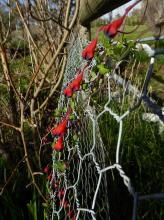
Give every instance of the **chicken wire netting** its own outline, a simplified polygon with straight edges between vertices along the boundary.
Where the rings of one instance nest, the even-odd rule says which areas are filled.
[[[60,181],[60,186],[57,191],[57,194],[51,195],[54,200],[52,219],[58,218],[59,219],[74,219],[77,215],[81,216],[80,218],[86,219],[94,218],[95,213],[92,209],[93,204],[93,200],[99,179],[99,175],[98,170],[102,169],[105,165],[105,151],[98,127],[95,124],[95,114],[93,108],[88,109],[93,112],[89,114],[86,108],[88,101],[86,95],[80,90],[79,93],[75,99],[76,107],[74,111],[75,119],[70,124],[68,132],[65,138],[65,148],[63,153],[58,153],[54,151],[53,156],[53,162],[54,166],[52,182]],[[66,86],[67,83],[73,79],[79,67],[83,66],[84,62],[81,58],[81,53],[83,46],[82,41],[78,36],[71,46],[63,82],[63,90]],[[109,215],[109,203],[107,195],[107,186],[106,175],[104,175],[99,191],[99,197],[98,201],[95,205],[99,219],[107,219]],[[62,93],[60,98],[58,108],[61,109],[70,104],[70,100],[65,98]],[[62,173],[56,168],[56,161],[67,161],[67,167]],[[64,195],[60,198],[59,194],[64,189]],[[85,76],[86,81],[88,81],[86,74]],[[67,205],[66,203],[70,204],[65,208],[63,208]],[[57,205],[57,199],[60,204]]]
[[[50,196],[52,203],[52,210],[51,219],[55,220],[58,219],[84,220],[97,219],[107,220],[114,216],[117,216],[121,206],[126,210],[119,215],[126,218],[126,213],[131,213],[132,219],[136,220],[138,194],[131,185],[131,181],[128,175],[132,176],[134,171],[133,167],[129,174],[123,169],[125,163],[124,158],[124,149],[121,149],[122,140],[125,132],[131,132],[124,130],[124,124],[131,113],[131,103],[141,96],[141,91],[137,88],[141,88],[143,83],[136,80],[132,80],[135,76],[133,76],[135,60],[131,63],[131,75],[127,77],[136,83],[132,85],[129,80],[124,80],[120,73],[119,65],[121,61],[117,63],[110,73],[102,77],[98,74],[92,76],[92,69],[97,65],[94,58],[85,71],[84,78],[84,83],[73,99],[66,98],[62,92],[59,101],[58,109],[63,110],[71,106],[73,110],[68,125],[67,133],[64,137],[64,149],[61,153],[53,150],[52,158],[53,162],[52,169],[52,177],[48,183]],[[64,90],[68,84],[75,76],[78,69],[83,67],[87,64],[81,57],[82,51],[87,42],[81,39],[80,36],[76,37],[72,36],[73,40],[69,50],[69,54],[63,82],[62,91]],[[123,197],[126,193],[126,200],[131,203],[131,206],[126,205]],[[156,194],[157,198],[163,198],[163,194]],[[98,85],[98,91],[95,91],[97,81],[101,86]],[[102,53],[102,48],[99,44],[100,53]],[[121,201],[116,204],[111,204],[116,201]],[[113,128],[115,135],[110,132]],[[119,192],[114,194],[111,190]],[[107,142],[111,146],[106,146]]]

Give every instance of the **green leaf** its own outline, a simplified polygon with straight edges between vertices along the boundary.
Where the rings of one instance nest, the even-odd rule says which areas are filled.
[[[58,170],[60,172],[64,172],[65,170],[65,165],[64,161],[56,161],[54,164],[54,168]]]
[[[30,200],[30,203],[27,204],[27,206],[30,216],[30,220],[37,220],[37,207],[36,200]]]
[[[71,114],[69,118],[71,119],[69,120],[74,120],[75,119],[75,115],[73,114]]]
[[[42,203],[42,206],[46,208],[48,207],[48,204],[46,203]]]
[[[86,84],[82,84],[82,90],[84,90],[84,91],[88,89],[88,84],[84,83]]]
[[[98,67],[100,73],[103,74],[105,74],[109,72],[109,69],[105,68],[106,67],[102,64],[96,66]]]
[[[56,109],[53,114],[53,117],[59,117],[60,116],[62,111],[60,110],[62,109]]]
[[[72,137],[74,141],[77,141],[78,140],[78,136],[75,134],[76,135],[72,135],[74,136]]]
[[[73,110],[75,106],[75,102],[72,100],[71,99],[70,105]]]

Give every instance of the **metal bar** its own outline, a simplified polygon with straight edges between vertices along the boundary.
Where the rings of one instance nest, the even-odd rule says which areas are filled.
[[[133,203],[133,207],[132,220],[136,220],[137,214],[138,198],[138,193],[136,192],[135,191]]]
[[[148,200],[152,199],[157,200],[163,200],[164,198],[164,193],[157,193],[155,194],[146,195],[140,196],[139,195],[138,200]]]
[[[147,97],[147,94],[146,96],[142,96],[142,99],[152,111],[154,114],[159,115],[157,116],[161,119],[160,120],[164,122],[164,115],[162,114],[162,110],[155,102],[151,101],[149,97]]]
[[[147,95],[148,90],[148,86],[153,72],[153,68],[154,62],[155,61],[152,61],[149,66],[146,76],[145,81],[143,87],[142,95],[145,96]],[[154,60],[154,58],[150,58],[153,59]]]
[[[138,39],[137,42],[140,43],[147,42],[148,41],[152,41],[163,40],[164,39],[164,35],[163,35],[159,37],[149,37],[141,39]]]
[[[164,54],[164,50],[158,49],[156,49],[155,52],[154,56],[155,54],[155,56],[158,55]]]

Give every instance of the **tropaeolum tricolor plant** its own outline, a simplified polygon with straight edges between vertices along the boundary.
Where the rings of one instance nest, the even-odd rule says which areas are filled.
[[[118,33],[120,28],[124,21],[129,11],[137,4],[142,0],[138,0],[133,4],[126,8],[124,15],[108,24],[99,28],[97,30],[95,38],[86,46],[82,52],[82,58],[87,61],[87,63],[82,69],[78,71],[75,77],[67,86],[64,90],[63,93],[64,94],[66,98],[71,98],[73,99],[74,94],[79,90],[82,84],[84,78],[85,70],[90,67],[89,65],[90,63],[93,59],[95,55],[97,45],[100,31],[101,32],[103,32],[109,39],[113,39]],[[51,169],[49,165],[44,168],[44,171],[47,175],[48,180],[51,184],[51,188],[57,199],[56,202],[57,202],[59,207],[63,206],[64,210],[65,208],[66,216],[70,218],[68,219],[75,220],[76,218],[77,213],[75,205],[72,208],[72,204],[69,204],[69,200],[66,195],[65,197],[63,196],[68,193],[66,189],[64,184],[64,178],[60,178],[55,183],[52,177],[52,167]],[[62,153],[64,150],[64,139],[67,132],[68,127],[68,123],[70,119],[70,115],[73,113],[73,109],[69,106],[66,113],[64,117],[59,124],[58,124],[51,129],[51,134],[54,139],[55,137],[55,140],[52,146],[52,147],[55,152]],[[59,169],[57,170],[63,172],[68,167],[69,163],[60,161],[60,166],[65,168]],[[66,198],[65,199],[63,202],[63,198]]]

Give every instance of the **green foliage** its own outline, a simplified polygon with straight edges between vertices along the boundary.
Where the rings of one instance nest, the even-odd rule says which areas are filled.
[[[2,84],[1,84],[0,88],[0,92],[1,100],[2,102],[2,100],[6,103],[9,97],[8,96],[8,90],[6,85]]]
[[[15,39],[11,41],[9,47],[9,49],[17,50],[18,48],[18,51],[21,50],[23,51],[23,49],[25,53],[26,49],[28,52],[29,49],[28,42],[23,39]]]
[[[19,36],[14,36],[14,41],[12,38],[8,44],[8,51],[11,57],[15,57],[16,59],[24,57],[29,55],[29,48],[28,41],[24,40],[23,37],[24,36],[20,37],[19,34],[19,32],[17,32],[16,30],[15,35],[17,35]],[[21,36],[22,34],[20,32],[20,34]]]
[[[129,176],[136,191],[143,195],[162,192],[164,188],[164,166],[163,162],[164,148],[164,133],[160,133],[159,123],[147,122],[142,119],[142,114],[148,110],[143,104],[138,109],[123,120],[123,133],[121,143],[121,149],[120,158],[123,169],[128,176]],[[150,59],[144,51],[138,51],[135,49],[136,43],[133,41],[129,41],[124,38],[115,45],[111,45],[107,37],[100,35],[100,42],[105,49],[103,55],[96,54],[97,66],[92,70],[96,73],[98,72],[103,76],[101,77],[102,83],[94,83],[95,91],[100,90],[91,97],[91,105],[94,105],[97,112],[99,113],[103,111],[104,104],[107,102],[108,97],[106,96],[102,97],[101,93],[105,84],[106,79],[105,74],[110,72],[113,68],[115,63],[121,60],[123,60],[120,73],[122,77],[130,76],[130,81],[134,85],[141,90],[149,63]],[[107,112],[101,116],[98,121],[102,140],[105,146],[106,166],[109,166],[115,162],[117,141],[118,137],[119,126],[115,119]],[[110,203],[113,204],[114,210],[118,209],[118,204],[122,204],[119,208],[119,214],[114,213],[115,218],[111,219],[122,219],[123,213],[130,207],[131,201],[126,203],[123,201],[128,201],[129,197],[127,191],[124,195],[125,190],[122,186],[122,180],[118,174],[114,170],[112,174],[107,177],[110,180],[109,185],[111,197]],[[160,201],[144,201],[139,206],[137,220],[152,220],[157,219],[162,220],[164,217],[164,202]],[[130,94],[126,95],[125,95],[121,103],[114,100],[110,101],[110,106],[115,113],[122,115],[131,106],[134,101],[132,96]],[[163,82],[163,71],[159,68],[163,66],[163,56],[160,56],[154,66],[154,74],[150,84],[156,92]],[[116,89],[120,94],[124,93],[123,89],[117,85]],[[110,68],[106,62],[107,58],[111,58],[112,62]],[[126,214],[126,219],[131,219],[130,209]],[[159,82],[155,85],[155,76],[158,76]],[[114,91],[116,85],[112,87]],[[151,46],[154,47],[154,46],[151,41]],[[130,75],[133,70],[133,75]]]
[[[145,122],[141,118],[142,113],[145,111],[142,105],[136,112],[132,113],[124,120],[123,125],[123,133],[121,143],[121,162],[124,172],[129,176],[136,191],[143,195],[155,193],[163,191],[164,187],[164,172],[163,159],[164,151],[163,147],[164,143],[164,138],[163,133],[159,135],[159,125],[157,124]],[[118,136],[118,130],[119,130],[117,122],[107,113],[100,118],[99,122],[100,130],[102,139],[105,146],[106,152],[106,165],[110,165],[111,163],[115,163],[116,147]],[[142,203],[141,208],[139,205],[138,214],[138,220],[144,219],[145,220],[151,220],[158,219],[162,220],[164,216],[164,203],[160,202],[151,201],[147,202],[146,201]],[[111,104],[113,111],[119,113],[120,109],[119,104],[111,102]],[[114,181],[118,190],[120,182],[120,177],[114,174]],[[118,201],[111,187],[111,193],[115,199],[110,203],[118,204]],[[127,204],[123,204],[119,209],[121,214],[123,211],[127,209]],[[129,107],[129,103],[128,103],[123,107],[121,115]],[[125,196],[123,200],[126,200]]]
[[[37,208],[36,199],[32,199],[34,200],[30,200],[30,201],[27,205],[27,206],[29,213],[29,220],[38,220],[37,215]]]
[[[31,72],[31,63],[30,56],[27,56],[23,57],[22,59],[22,57],[18,59],[14,60],[15,61],[10,63],[10,67],[13,71],[14,72],[20,72],[18,73],[23,74],[26,76],[25,78],[29,78],[29,76],[27,75],[28,76],[25,75],[31,73],[29,72]]]
[[[100,65],[97,65],[98,70],[100,73],[101,74],[105,74],[109,72],[109,69],[104,66],[103,64],[98,64]]]
[[[4,167],[5,163],[6,165],[6,160],[3,155],[0,155],[0,168]]]
[[[63,173],[65,170],[65,165],[64,161],[55,161],[54,166],[54,168],[60,172],[61,173]]]
[[[55,117],[60,117],[62,113],[62,109],[54,109],[56,110],[52,113],[52,117],[57,118]]]

